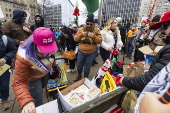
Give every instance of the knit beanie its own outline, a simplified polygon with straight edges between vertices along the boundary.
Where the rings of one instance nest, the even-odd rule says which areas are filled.
[[[94,23],[94,15],[92,14],[87,15],[88,18],[86,20],[86,22],[90,22]]]

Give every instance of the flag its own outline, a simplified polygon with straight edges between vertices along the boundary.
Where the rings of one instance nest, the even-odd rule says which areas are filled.
[[[147,33],[143,31],[142,30],[142,34],[140,38],[141,40],[145,40],[144,39],[147,35]]]
[[[4,18],[4,15],[0,6],[0,18]]]
[[[99,0],[82,0],[82,1],[85,5],[87,9],[88,13],[89,14],[93,14],[99,7]]]

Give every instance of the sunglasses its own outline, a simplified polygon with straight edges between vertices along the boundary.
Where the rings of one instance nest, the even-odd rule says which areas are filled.
[[[161,28],[164,30],[168,29],[168,26],[170,26],[170,22],[166,22],[161,24]]]
[[[94,25],[90,23],[86,23],[86,25],[89,25],[91,26]]]

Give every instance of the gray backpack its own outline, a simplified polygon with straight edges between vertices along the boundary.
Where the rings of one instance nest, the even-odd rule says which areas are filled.
[[[3,35],[2,38],[2,39],[4,43],[5,47],[7,47],[7,39],[8,41],[7,36]]]

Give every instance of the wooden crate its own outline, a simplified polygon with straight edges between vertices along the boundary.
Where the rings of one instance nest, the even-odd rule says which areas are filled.
[[[88,102],[87,103],[82,105],[83,106],[79,106],[79,107],[72,110],[71,113],[102,113],[108,109],[115,104],[116,104],[120,105],[122,100],[122,99],[127,91],[128,89],[126,87],[122,87],[122,88],[117,89],[114,91],[108,93],[104,95],[100,96],[92,101]]]

